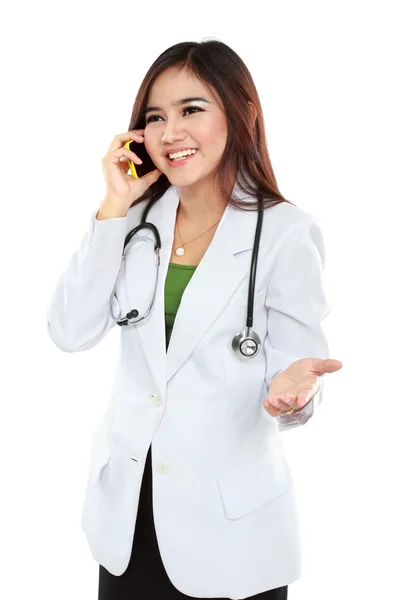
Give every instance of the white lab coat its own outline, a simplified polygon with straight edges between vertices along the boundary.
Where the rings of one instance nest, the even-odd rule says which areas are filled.
[[[321,231],[314,216],[286,202],[265,210],[258,263],[253,326],[264,344],[256,358],[240,360],[231,348],[232,337],[245,328],[249,271],[258,211],[243,212],[228,205],[211,243],[184,292],[166,353],[164,310],[164,286],[171,250],[179,196],[176,186],[171,186],[149,212],[148,220],[158,227],[161,238],[160,271],[154,307],[148,318],[136,325],[121,327],[119,364],[108,408],[94,435],[81,524],[94,558],[116,576],[125,572],[130,558],[142,476],[148,448],[152,444],[154,520],[162,559],[172,584],[186,595],[198,597],[225,597],[240,599],[296,581],[301,575],[301,545],[299,523],[290,469],[284,455],[280,432],[305,424],[321,400],[322,388],[301,413],[274,418],[262,406],[272,376],[302,357],[329,358],[328,347],[321,325],[329,310],[323,288],[324,246]],[[139,221],[145,202],[131,208],[126,217],[97,221],[93,211],[87,233],[61,276],[48,307],[48,332],[55,345],[65,352],[85,351],[97,345],[115,324],[115,317],[125,316],[132,308],[144,309],[151,296],[154,272],[154,256],[150,230],[143,230],[127,245],[125,261],[121,257],[125,236]]]

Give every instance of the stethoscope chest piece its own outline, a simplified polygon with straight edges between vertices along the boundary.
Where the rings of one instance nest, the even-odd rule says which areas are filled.
[[[235,335],[232,341],[232,347],[234,351],[239,357],[244,358],[252,358],[256,356],[259,352],[261,347],[261,341],[259,336],[252,330],[248,328],[239,333]]]

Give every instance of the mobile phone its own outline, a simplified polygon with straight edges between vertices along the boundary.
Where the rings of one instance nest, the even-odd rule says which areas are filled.
[[[145,176],[155,169],[157,168],[152,161],[146,150],[144,143],[141,143],[131,140],[124,145],[124,147],[132,151],[143,161],[142,164],[136,164],[129,160],[129,165],[132,176],[137,179]]]

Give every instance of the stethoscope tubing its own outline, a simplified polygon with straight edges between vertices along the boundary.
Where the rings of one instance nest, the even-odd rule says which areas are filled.
[[[246,322],[246,329],[234,336],[232,343],[233,350],[241,357],[252,358],[258,354],[261,346],[261,341],[258,335],[251,329],[253,325],[254,299],[257,267],[264,211],[261,201],[259,200],[258,216],[252,253],[249,279],[247,309]],[[143,315],[138,319],[139,313],[137,309],[133,309],[127,313],[126,317],[117,320],[117,325],[124,326],[131,324],[135,324],[145,319],[151,312],[156,296],[159,274],[161,242],[161,238],[157,227],[153,224],[145,220],[147,216],[148,210],[147,209],[141,219],[141,223],[131,230],[127,235],[124,242],[123,255],[126,247],[131,240],[133,236],[143,229],[148,228],[153,234],[155,239],[154,244],[156,275],[151,302],[149,307]]]

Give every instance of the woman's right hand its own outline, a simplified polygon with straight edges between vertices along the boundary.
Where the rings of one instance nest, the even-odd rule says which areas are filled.
[[[125,133],[116,135],[111,144],[107,153],[102,160],[102,164],[106,187],[106,193],[100,209],[106,212],[114,213],[119,216],[125,216],[133,202],[143,195],[143,193],[163,174],[157,168],[144,177],[137,179],[128,174],[129,168],[128,160],[136,164],[141,164],[141,161],[136,154],[124,147],[125,143],[132,140],[140,143],[144,143],[143,129],[129,131]]]

